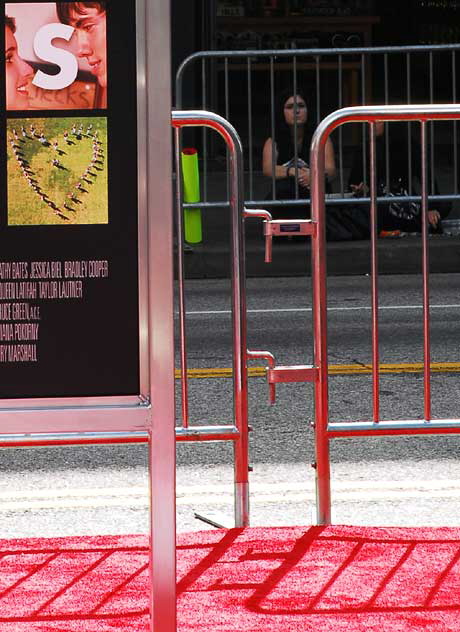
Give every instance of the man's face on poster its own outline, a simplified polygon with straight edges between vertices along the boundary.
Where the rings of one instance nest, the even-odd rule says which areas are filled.
[[[96,8],[90,7],[85,7],[82,13],[73,12],[71,16],[70,25],[76,28],[74,36],[78,41],[77,56],[81,58],[86,58],[90,66],[92,74],[96,76],[99,83],[102,88],[107,87],[107,59],[106,36],[106,12],[99,12]]]

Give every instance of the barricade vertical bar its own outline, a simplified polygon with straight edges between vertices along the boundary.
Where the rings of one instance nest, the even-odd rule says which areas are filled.
[[[229,112],[229,88],[228,65],[228,57],[224,57],[224,87],[225,109],[225,117],[228,121],[230,117]],[[227,176],[226,180],[227,192],[227,200],[229,197],[230,188],[229,165],[229,160],[228,147],[226,150],[226,168]]]
[[[408,137],[407,141],[408,145],[408,185],[409,195],[412,195],[412,146],[411,137],[412,125],[410,121],[408,121]],[[410,53],[406,53],[406,83],[407,103],[410,104],[411,102],[411,74]]]
[[[203,128],[202,136],[203,146],[202,150],[203,156],[203,198],[204,202],[208,202],[208,181],[207,172],[208,168],[207,161],[207,132],[206,128]],[[202,63],[202,109],[205,110],[206,108],[206,60],[207,59],[203,58]]]
[[[457,138],[458,124],[457,120],[453,120],[453,146],[454,168],[454,192],[458,194],[458,153]],[[452,50],[452,86],[453,102],[455,103],[457,100],[456,73],[456,52]]]
[[[370,186],[371,204],[370,208],[371,228],[371,266],[372,288],[372,345],[373,361],[372,365],[373,385],[373,418],[374,422],[378,422],[380,418],[379,393],[379,334],[378,311],[378,261],[377,238],[378,227],[377,222],[377,205],[376,148],[376,135],[375,122],[370,122]]]
[[[435,157],[434,136],[434,123],[432,120],[429,125],[430,125],[430,193],[432,196],[435,192],[435,176],[434,161]],[[429,75],[430,97],[430,103],[433,104],[434,102],[434,86],[433,63],[433,54],[430,50],[429,57]]]
[[[388,126],[385,126],[385,157],[386,189],[388,194],[390,191],[390,160],[389,137],[389,133]],[[384,79],[385,101],[385,105],[388,105],[389,101],[389,95],[388,72],[388,54],[384,54]]]
[[[248,58],[247,63],[247,75],[248,97],[248,132],[249,140],[248,138],[249,147],[248,151],[249,151],[248,159],[249,167],[249,195],[250,199],[253,199],[253,144],[252,105],[252,79],[251,58]]]
[[[367,99],[366,94],[366,82],[365,65],[366,61],[365,56],[363,53],[361,56],[361,86],[362,102],[363,106],[365,104]]]
[[[249,526],[249,492],[248,431],[247,354],[247,327],[245,273],[244,226],[243,156],[239,137],[234,133],[230,149],[230,169],[231,189],[230,208],[232,216],[232,310],[233,332],[233,375],[235,424],[239,432],[239,438],[234,444],[235,462],[235,523],[237,527]]]
[[[225,117],[228,121],[229,119],[229,86],[228,63],[228,57],[224,57],[224,86],[225,108]]]
[[[320,57],[316,55],[315,60],[316,82],[316,121],[318,125],[321,120],[321,95],[320,90],[321,92],[320,77]]]
[[[362,149],[363,149],[362,153],[363,159],[362,172],[364,175],[364,186],[366,190],[368,184],[367,179],[367,175],[368,171],[367,166],[367,127],[368,127],[366,123],[363,123],[361,127],[362,127]],[[365,102],[365,94],[363,89],[363,85],[361,85],[361,102],[364,106]],[[363,54],[361,57],[363,58]]]
[[[187,371],[188,367],[186,343],[186,318],[185,295],[184,264],[184,238],[182,182],[180,129],[177,127],[174,131],[175,143],[176,194],[176,213],[177,235],[178,284],[179,306],[179,327],[180,349],[181,375],[181,395],[182,427],[187,428],[189,424],[188,389],[188,378]]]
[[[274,60],[272,56],[270,58],[270,95],[271,117],[271,128],[272,150],[272,199],[275,200],[276,198],[276,178],[275,174],[276,164],[276,158],[275,145],[276,141],[275,132],[275,97],[274,74]]]
[[[340,183],[340,191],[342,196],[344,196],[344,192],[345,187],[344,183],[343,162],[343,130],[341,125],[339,131],[339,161]],[[343,103],[343,58],[340,53],[338,56],[338,107],[342,109]]]
[[[297,59],[295,56],[293,59],[293,84],[294,106],[294,161],[295,183],[295,199],[299,199],[298,169],[298,141],[297,130],[298,126],[297,121],[297,115],[298,111],[297,106]]]
[[[313,302],[314,358],[314,363],[318,371],[318,376],[315,382],[315,433],[317,520],[318,525],[330,524],[331,520],[330,462],[329,455],[329,439],[327,434],[328,418],[328,366],[327,343],[327,309],[325,215],[325,190],[324,181],[325,159],[325,141],[317,129],[312,140],[310,164],[311,168],[311,184],[312,220],[317,226],[316,236],[312,237],[312,278]]]
[[[427,170],[427,144],[426,121],[422,121],[421,124],[422,171],[421,175],[422,195],[422,251],[423,261],[422,265],[423,271],[423,323],[424,345],[424,416],[425,420],[431,420],[431,385],[430,362],[430,314],[429,291],[429,259],[428,236],[428,193]]]

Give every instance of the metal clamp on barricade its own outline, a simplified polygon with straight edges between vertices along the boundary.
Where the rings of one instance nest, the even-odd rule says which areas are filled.
[[[250,210],[245,208],[244,213],[245,218],[260,218],[264,219],[265,253],[265,263],[272,263],[272,249],[273,237],[316,236],[316,225],[311,219],[273,219],[271,214],[264,209]]]
[[[317,378],[318,372],[316,367],[309,365],[276,366],[276,361],[274,355],[267,351],[252,351],[248,350],[247,355],[248,359],[254,359],[258,358],[266,360],[268,364],[267,373],[267,380],[269,387],[269,401],[272,405],[276,403],[276,384],[283,383],[308,382],[314,382]]]

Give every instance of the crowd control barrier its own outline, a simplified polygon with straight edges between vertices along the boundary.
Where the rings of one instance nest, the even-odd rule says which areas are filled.
[[[433,419],[431,408],[430,363],[430,305],[429,298],[428,195],[429,185],[427,175],[427,129],[431,121],[458,121],[460,117],[460,104],[448,105],[428,105],[380,106],[345,108],[332,113],[319,124],[313,137],[311,151],[312,189],[312,221],[318,227],[312,238],[313,311],[314,319],[314,362],[317,373],[315,383],[315,424],[317,507],[317,524],[329,524],[331,520],[330,465],[329,446],[331,439],[341,437],[396,435],[435,435],[453,433],[460,433],[460,419]],[[421,160],[421,194],[417,199],[421,201],[422,223],[423,320],[424,382],[424,419],[390,420],[381,420],[379,396],[379,312],[377,234],[377,201],[376,170],[376,121],[403,121],[418,122],[420,126]],[[371,240],[371,259],[372,359],[373,415],[371,420],[329,423],[327,324],[325,213],[324,171],[325,167],[325,143],[332,131],[347,123],[366,123],[369,127],[370,186]]]
[[[265,138],[269,136],[276,141],[275,109],[278,98],[287,88],[292,94],[306,91],[310,120],[315,126],[331,112],[349,106],[401,103],[457,103],[458,55],[460,44],[391,46],[332,48],[203,51],[190,55],[178,68],[175,85],[177,108],[198,108],[219,113],[236,127],[242,140],[246,168],[245,207],[274,209],[286,205],[286,200],[276,197],[274,178],[261,177],[262,148]],[[458,181],[458,123],[454,120],[450,130],[439,130],[432,124],[428,125],[430,177],[429,192],[433,199],[458,200],[460,196]],[[336,157],[337,175],[333,184],[334,197],[328,200],[329,205],[357,204],[348,198],[349,150],[362,144],[364,161],[367,144],[366,126],[356,128],[345,136],[343,128],[339,127],[333,140]],[[224,179],[216,185],[215,147],[204,129],[201,142],[202,199],[199,204],[185,204],[184,208],[198,208],[209,211],[226,206],[226,199],[220,192],[225,186]],[[449,171],[439,195],[435,197],[435,172],[437,157],[449,155]],[[303,206],[305,202],[297,186],[296,199],[289,201],[289,206]],[[184,83],[192,84],[197,88],[184,94]],[[408,144],[411,133],[408,126]]]

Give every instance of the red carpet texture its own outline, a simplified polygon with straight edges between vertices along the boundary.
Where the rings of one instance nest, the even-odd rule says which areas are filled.
[[[178,538],[178,630],[214,632],[341,632],[460,631],[460,528],[377,528],[333,526],[329,527],[256,528],[209,531],[182,535]],[[100,537],[24,540],[0,540],[0,632],[146,632],[148,628],[147,599],[147,539],[143,536]]]

